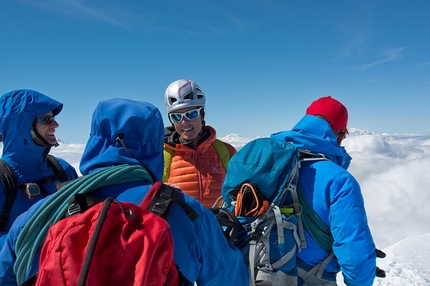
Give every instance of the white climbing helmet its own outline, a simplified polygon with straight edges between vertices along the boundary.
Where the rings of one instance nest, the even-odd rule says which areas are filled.
[[[182,108],[191,107],[204,106],[206,102],[206,98],[202,90],[194,81],[186,79],[180,79],[171,83],[167,88],[165,92],[165,101],[167,112],[168,114]]]

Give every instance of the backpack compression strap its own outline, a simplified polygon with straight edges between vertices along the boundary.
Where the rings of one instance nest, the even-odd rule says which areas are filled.
[[[150,211],[167,221],[171,210],[176,202],[181,208],[182,208],[189,218],[193,221],[198,218],[199,215],[187,204],[182,200],[179,197],[181,193],[181,190],[160,182],[155,182],[145,197],[140,205],[144,209],[146,209]]]
[[[230,160],[230,153],[227,147],[223,142],[218,139],[215,139],[215,140],[212,144],[222,162],[227,173],[228,169],[228,164]],[[163,175],[162,182],[167,182],[169,178],[170,174],[170,170],[172,159],[174,155],[175,151],[173,149],[169,148],[164,148],[164,171]]]

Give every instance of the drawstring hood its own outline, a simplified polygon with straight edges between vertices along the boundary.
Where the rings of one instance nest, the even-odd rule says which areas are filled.
[[[0,132],[2,136],[3,144],[3,148],[2,159],[7,161],[12,167],[19,166],[23,177],[30,181],[38,175],[34,174],[34,170],[42,170],[47,168],[46,157],[49,152],[52,145],[46,144],[35,131],[35,118],[51,111],[54,117],[59,114],[63,108],[63,104],[39,92],[32,90],[25,89],[21,90],[15,90],[7,93],[0,97]]]
[[[163,146],[164,126],[161,114],[157,108],[149,103],[141,101],[136,101],[125,99],[116,98],[102,101],[101,101],[93,112],[90,135],[88,140],[80,162],[80,168],[81,174],[85,175],[91,173],[100,168],[107,167],[114,165],[127,164],[133,165],[140,164],[148,168],[155,181],[161,181],[164,167],[163,150]]]

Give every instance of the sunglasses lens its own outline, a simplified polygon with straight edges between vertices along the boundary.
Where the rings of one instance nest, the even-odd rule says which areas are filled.
[[[196,109],[189,111],[185,113],[185,117],[189,120],[191,120],[196,119],[199,115],[199,111]]]
[[[169,115],[171,120],[171,121],[176,122],[180,122],[182,118],[182,114],[180,113],[173,113]]]
[[[52,123],[54,121],[55,117],[53,116],[46,116],[44,117],[36,118],[36,121],[40,123],[48,125]]]

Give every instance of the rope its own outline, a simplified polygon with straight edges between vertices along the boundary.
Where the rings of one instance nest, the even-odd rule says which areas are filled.
[[[330,229],[321,219],[312,208],[307,200],[304,195],[300,184],[297,185],[297,190],[299,201],[303,209],[301,216],[303,221],[303,225],[304,227],[312,238],[324,251],[328,252],[332,251],[332,246],[334,242],[334,239],[331,233]]]
[[[69,200],[76,194],[83,194],[96,189],[106,186],[139,181],[145,181],[153,183],[151,176],[145,168],[139,165],[119,165],[101,169],[91,174],[81,177],[70,182],[59,191],[50,196],[28,221],[20,233],[16,243],[16,261],[14,267],[14,272],[16,273],[18,285],[21,285],[25,281],[34,259],[38,251],[45,241],[50,226],[62,219],[67,209]]]

